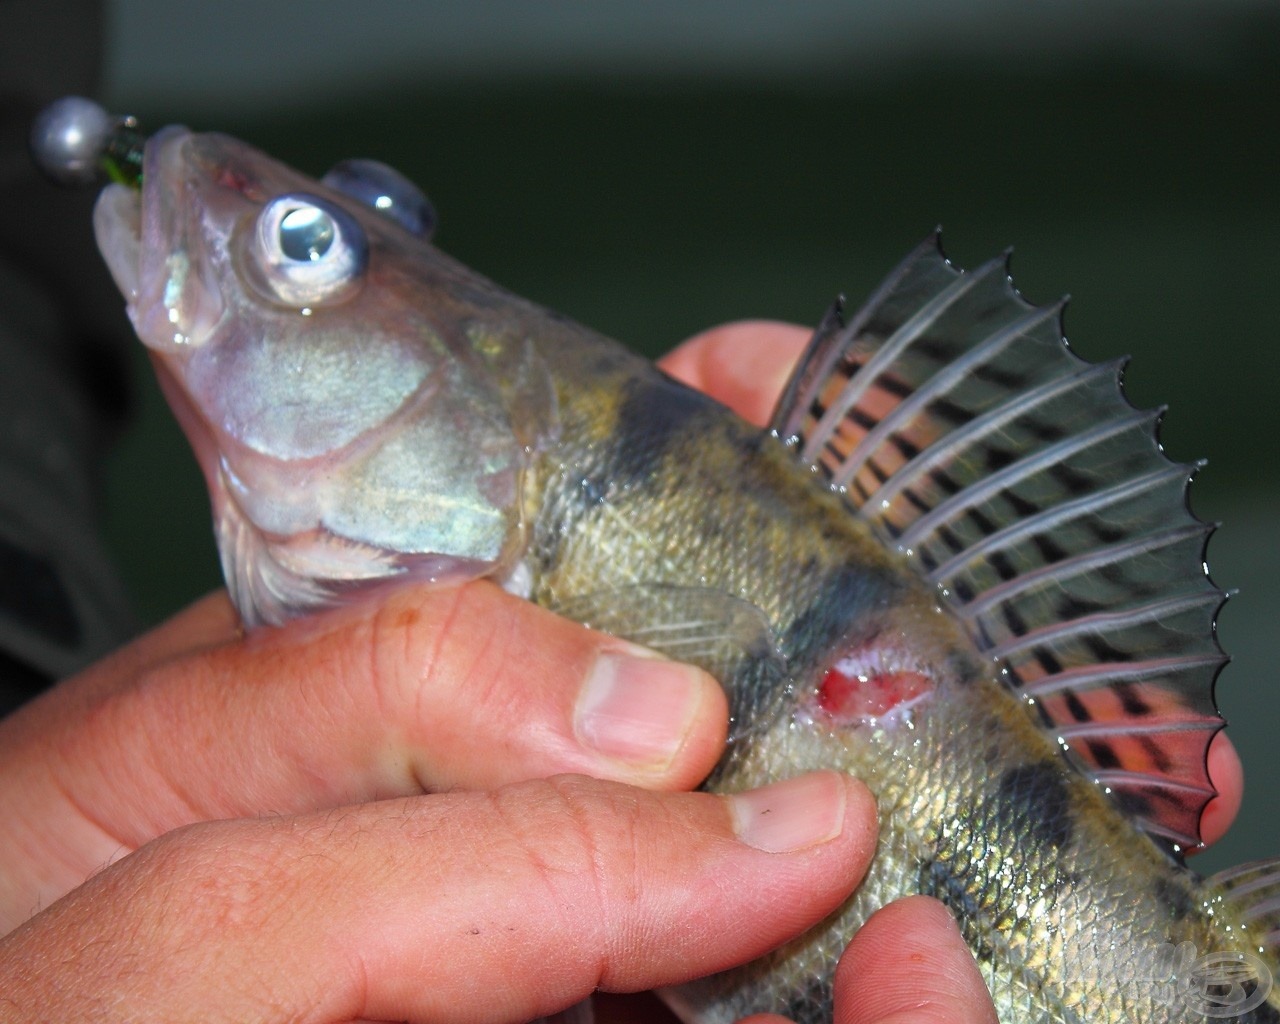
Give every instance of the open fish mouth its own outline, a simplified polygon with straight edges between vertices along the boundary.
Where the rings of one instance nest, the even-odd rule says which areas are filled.
[[[147,167],[145,183],[135,186],[115,181],[104,187],[94,208],[94,228],[97,241],[110,273],[126,301],[128,315],[151,352],[159,384],[173,412],[188,437],[203,470],[216,506],[223,489],[218,481],[219,445],[209,424],[201,412],[199,404],[187,391],[180,370],[172,364],[154,333],[157,318],[172,324],[182,320],[176,305],[184,298],[173,286],[172,274],[158,285],[154,278],[158,268],[172,268],[176,260],[168,239],[159,236],[160,230],[173,235],[172,214],[166,223],[156,205],[162,201],[155,193],[161,186],[160,148],[190,134],[182,128],[167,128],[147,142],[144,159]],[[143,239],[149,231],[150,235],[145,246]]]

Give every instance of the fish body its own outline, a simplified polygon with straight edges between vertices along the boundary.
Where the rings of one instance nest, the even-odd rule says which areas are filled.
[[[864,779],[878,799],[881,841],[865,882],[836,915],[765,959],[667,994],[685,1019],[710,1024],[770,1010],[807,1024],[830,1018],[834,965],[854,931],[877,907],[911,892],[938,896],[955,914],[1006,1023],[1276,1021],[1276,865],[1259,865],[1204,882],[1180,862],[1211,792],[1203,760],[1218,720],[1209,688],[1223,660],[1211,630],[1221,596],[1199,566],[1207,531],[1184,507],[1188,468],[1166,462],[1153,437],[1154,418],[1122,401],[1115,366],[1089,367],[1064,348],[1055,309],[1039,310],[1017,297],[1000,262],[962,276],[927,241],[848,324],[836,310],[821,324],[769,431],[754,428],[615,343],[498,288],[433,248],[422,226],[376,213],[379,183],[403,206],[406,186],[367,169],[329,188],[232,139],[173,128],[147,143],[141,194],[111,185],[98,203],[99,242],[208,479],[227,584],[247,623],[270,623],[346,599],[383,580],[489,576],[545,607],[706,667],[726,685],[733,717],[731,741],[707,787],[731,792],[815,768],[836,768]]]

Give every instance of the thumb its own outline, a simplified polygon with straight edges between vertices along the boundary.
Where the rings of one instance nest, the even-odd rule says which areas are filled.
[[[999,1024],[987,988],[953,918],[938,901],[918,895],[894,902],[877,911],[854,937],[838,966],[835,984],[836,1024]]]

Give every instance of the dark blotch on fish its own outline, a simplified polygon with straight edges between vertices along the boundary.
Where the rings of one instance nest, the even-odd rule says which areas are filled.
[[[993,809],[999,820],[1025,828],[1036,842],[1059,850],[1070,842],[1074,828],[1068,789],[1059,764],[1047,762],[1035,762],[1014,767],[1006,771],[1001,778],[995,795],[990,798],[996,805]]]
[[[1224,1013],[1220,1013],[1220,1017],[1231,1020],[1235,1024],[1280,1024],[1280,1012],[1269,1003],[1263,1004],[1243,1013],[1228,1017]],[[1230,1009],[1229,1005],[1223,1005],[1220,1010]]]
[[[789,662],[799,659],[809,652],[827,650],[848,628],[849,623],[854,622],[870,608],[887,606],[900,585],[884,574],[869,571],[864,567],[839,566],[828,570],[824,579],[816,585],[816,590],[806,609],[797,615],[781,638],[780,649]]]
[[[662,466],[664,458],[672,451],[698,437],[697,421],[715,405],[710,398],[668,378],[647,376],[627,381],[618,414],[616,436],[628,439],[628,443],[616,447],[616,460],[611,465],[614,485],[622,487],[646,483]]]
[[[985,932],[972,924],[981,918],[981,909],[966,879],[957,876],[945,861],[930,858],[921,864],[919,874],[919,892],[937,899],[945,905],[960,924],[965,939],[978,962],[993,964],[997,962],[996,950],[987,939]]]
[[[1161,903],[1168,907],[1174,920],[1183,920],[1190,916],[1194,908],[1191,898],[1184,888],[1165,878],[1157,877],[1153,886],[1155,898]]]
[[[1245,1024],[1280,1024],[1280,1012],[1269,1004],[1264,1003],[1252,1011],[1248,1017],[1237,1018]]]
[[[971,686],[985,677],[985,667],[973,658],[958,652],[949,658],[947,663],[950,670],[950,677],[959,685],[963,687]]]
[[[831,1005],[832,995],[829,984],[823,978],[811,978],[806,981],[798,992],[788,998],[785,1006],[778,1011],[789,1020],[804,1024],[804,1022],[825,1021],[829,1012],[827,1008]]]

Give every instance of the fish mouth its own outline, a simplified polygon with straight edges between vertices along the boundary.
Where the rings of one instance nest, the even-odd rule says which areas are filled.
[[[184,143],[193,133],[175,125],[154,134],[146,144],[141,188],[113,182],[102,189],[94,207],[93,222],[97,243],[110,274],[126,302],[127,311],[141,341],[146,345],[161,391],[188,440],[204,476],[216,516],[227,497],[220,471],[221,454],[220,439],[185,386],[180,349],[174,343],[171,308],[189,297],[175,294],[167,271],[172,262],[172,255],[190,234],[174,196],[162,194],[180,191],[181,171],[185,162]]]
[[[162,352],[201,346],[219,321],[223,311],[223,297],[211,259],[211,239],[205,237],[203,221],[207,201],[203,181],[207,176],[198,149],[190,144],[198,137],[183,127],[173,125],[154,134],[146,144],[141,188],[136,190],[124,184],[110,184],[102,190],[94,209],[94,230],[101,253],[114,280],[125,299],[128,313],[141,340],[151,349]]]
[[[144,201],[148,206],[147,221],[158,220],[157,202],[153,197],[163,173],[161,165],[161,149],[171,148],[174,140],[191,136],[189,130],[171,125],[154,134],[146,143],[143,156],[144,166],[141,183],[135,186],[117,183],[108,184],[100,193],[94,209],[93,222],[98,247],[118,288],[124,297],[132,313],[139,303],[144,279],[142,241],[144,230]],[[160,241],[152,230],[152,242]]]
[[[130,308],[138,301],[141,274],[141,228],[142,204],[140,192],[123,184],[111,183],[104,188],[95,205],[93,219],[95,233],[100,251],[116,285]]]

